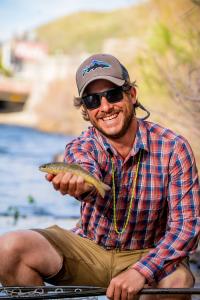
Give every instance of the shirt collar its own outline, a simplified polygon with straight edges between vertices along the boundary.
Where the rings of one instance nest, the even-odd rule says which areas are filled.
[[[148,137],[148,135],[147,122],[143,120],[139,119],[137,119],[137,122],[138,126],[136,134],[134,143],[133,148],[131,152],[133,152],[130,154],[135,155],[140,149],[147,150],[145,151],[149,152]]]

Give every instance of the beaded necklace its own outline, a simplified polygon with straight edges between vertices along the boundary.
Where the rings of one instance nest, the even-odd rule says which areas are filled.
[[[139,167],[141,159],[141,155],[142,151],[141,149],[139,152],[138,164],[137,162],[136,173],[134,179],[133,186],[130,203],[129,206],[127,217],[125,222],[121,231],[119,231],[117,226],[116,211],[116,198],[115,185],[114,176],[115,178],[114,169],[114,163],[113,158],[111,159],[112,167],[112,181],[113,199],[113,203],[114,217],[113,215],[114,221],[114,227],[117,234],[123,234],[128,224],[130,217],[131,209],[134,197],[136,185],[138,175]]]

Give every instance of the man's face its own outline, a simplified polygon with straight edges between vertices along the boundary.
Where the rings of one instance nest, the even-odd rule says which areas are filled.
[[[135,89],[131,87],[130,94],[123,93],[123,98],[121,101],[114,103],[109,103],[104,96],[101,99],[101,104],[98,108],[91,110],[87,110],[90,121],[94,127],[107,137],[111,139],[118,139],[124,136],[130,128],[131,124],[134,119],[134,109],[133,105],[136,101],[135,93]],[[86,90],[86,94],[91,94],[103,92],[111,89],[116,87],[114,84],[106,80],[96,80],[88,85]]]

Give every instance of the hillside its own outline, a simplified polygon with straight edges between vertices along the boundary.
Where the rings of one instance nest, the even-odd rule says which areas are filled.
[[[149,15],[145,5],[141,5],[135,7],[135,6],[110,12],[81,12],[70,15],[57,20],[40,27],[37,31],[39,38],[47,43],[51,53],[63,52],[69,54],[73,54],[83,52],[97,52],[101,51],[104,40],[111,37],[114,38],[127,38],[133,35],[136,36],[141,36],[146,30],[147,26],[146,22],[140,21],[138,16],[141,16],[141,20],[152,17]]]
[[[164,1],[162,0],[151,0],[136,6],[131,6],[127,8],[108,12],[83,12],[75,13],[49,23],[38,28],[37,31],[38,37],[47,43],[52,54],[53,53],[62,52],[70,54],[85,52],[96,52],[101,51],[104,40],[110,38],[121,38],[125,39],[131,37],[137,37],[144,39],[151,29],[154,24],[161,21],[172,26],[177,23],[177,19],[182,18],[188,14],[195,8],[197,8],[195,1],[187,0]]]

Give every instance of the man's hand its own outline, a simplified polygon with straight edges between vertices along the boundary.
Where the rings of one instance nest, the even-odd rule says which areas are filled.
[[[61,194],[63,195],[68,194],[72,196],[77,198],[78,197],[83,193],[91,191],[93,188],[93,186],[86,183],[82,177],[80,176],[75,175],[69,172],[63,173],[65,172],[63,172],[56,175],[48,174],[46,175],[46,179],[50,182],[52,182],[54,189],[60,191]]]
[[[134,299],[134,295],[136,295],[144,286],[146,280],[144,276],[134,269],[130,269],[126,271],[121,273],[117,276],[112,279],[109,286],[107,290],[106,296],[110,299],[117,300],[130,300]]]

